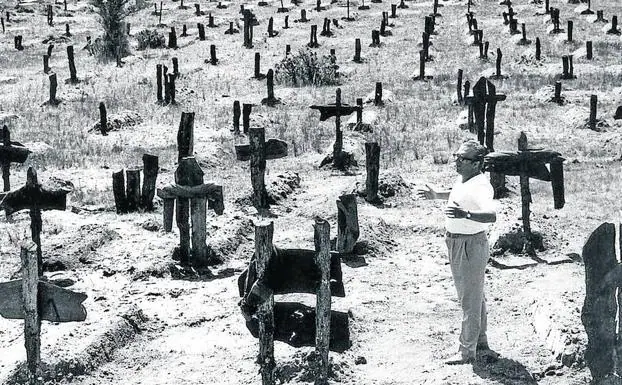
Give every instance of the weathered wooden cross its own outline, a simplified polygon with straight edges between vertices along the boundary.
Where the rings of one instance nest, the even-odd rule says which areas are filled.
[[[481,77],[473,87],[473,96],[465,96],[464,101],[468,108],[468,126],[471,131],[474,124],[477,133],[478,141],[487,148],[489,152],[494,152],[494,124],[497,102],[507,99],[505,94],[496,94],[496,88],[493,83],[484,77]],[[495,173],[491,173],[491,183],[495,191],[495,198],[499,198],[506,193],[504,176]]]
[[[175,174],[175,183],[157,190],[157,195],[164,200],[163,220],[164,230],[169,233],[172,229],[173,215],[175,200],[177,201],[176,222],[180,232],[180,246],[178,250],[179,259],[181,263],[196,266],[205,266],[209,264],[209,255],[206,243],[206,209],[213,209],[215,213],[219,215],[223,213],[224,209],[223,191],[221,186],[211,182],[204,183],[203,178],[204,174],[194,157],[189,156],[181,159]],[[189,218],[193,227],[190,232]]]
[[[562,209],[565,203],[564,194],[563,165],[564,158],[557,152],[549,150],[535,149],[529,149],[525,133],[521,132],[518,142],[518,152],[509,152],[503,151],[491,153],[485,156],[484,165],[485,170],[511,176],[520,176],[520,181],[522,208],[522,217],[524,238],[524,251],[532,258],[537,261],[541,261],[535,254],[530,222],[530,204],[532,200],[529,185],[529,177],[545,181],[550,181],[552,185],[555,209]],[[545,165],[550,163],[550,172]]]
[[[331,117],[335,116],[336,136],[332,155],[323,160],[321,166],[325,164],[332,163],[335,168],[343,170],[348,167],[348,163],[349,154],[343,151],[343,133],[341,129],[341,115],[349,115],[363,108],[359,106],[353,106],[341,103],[341,89],[337,87],[335,103],[326,105],[313,105],[309,107],[320,111],[320,121],[324,121]]]
[[[206,208],[212,208],[219,216],[224,210],[224,204],[222,187],[213,183],[204,183],[203,178],[204,174],[193,155],[194,129],[194,112],[187,113],[183,111],[177,136],[178,148],[178,167],[175,173],[175,183],[157,190],[157,195],[164,200],[163,221],[164,230],[169,233],[172,229],[173,210],[176,214],[176,223],[180,233],[180,246],[177,254],[181,263],[197,266],[206,266],[209,262],[208,249],[205,242],[206,236]],[[192,222],[192,249],[190,245],[191,237],[189,218]]]
[[[25,209],[30,210],[31,226],[31,238],[37,246],[37,252],[39,275],[42,275],[42,269],[43,267],[40,235],[42,230],[41,210],[66,210],[66,195],[73,190],[70,184],[42,186],[38,181],[36,172],[34,168],[29,167],[27,174],[27,180],[25,185],[18,189],[0,194],[0,209],[4,209],[7,215]]]
[[[41,270],[36,253],[39,247],[31,241],[26,241],[21,246],[22,279],[0,283],[0,315],[5,318],[12,319],[25,319],[24,334],[27,357],[27,366],[29,373],[29,383],[35,383],[40,374],[40,342],[41,320],[46,320],[52,322],[78,322],[86,320],[86,310],[82,304],[88,295],[71,291],[41,280]]]
[[[269,203],[268,194],[265,185],[265,176],[266,160],[283,158],[288,155],[287,143],[281,140],[275,139],[271,139],[265,140],[265,129],[262,127],[249,127],[248,138],[249,136],[249,144],[237,145],[235,147],[237,161],[246,161],[250,160],[251,176],[251,182],[253,189],[253,203],[257,210],[265,210],[269,208]]]
[[[315,384],[327,384],[329,368],[328,354],[330,350],[342,352],[350,347],[348,314],[331,310],[331,296],[341,297],[345,296],[339,255],[330,253],[330,226],[326,220],[316,217],[314,229],[315,250],[293,249],[282,249],[272,246],[273,222],[255,224],[255,252],[247,270],[238,279],[239,292],[241,297],[240,306],[246,320],[247,327],[255,337],[259,339],[260,347],[259,362],[261,366],[262,385],[275,385],[274,339],[284,342],[294,347],[315,346],[319,360]],[[296,302],[274,302],[273,294],[304,293],[316,294],[317,301],[315,309]]]
[[[31,151],[18,142],[11,141],[9,128],[4,124],[2,131],[2,142],[0,145],[0,165],[2,169],[3,189],[5,192],[10,190],[10,163],[24,163]]]

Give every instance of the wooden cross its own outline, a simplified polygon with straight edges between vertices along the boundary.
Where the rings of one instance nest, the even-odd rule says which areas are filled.
[[[176,183],[157,190],[157,195],[164,200],[163,220],[164,230],[169,233],[172,229],[173,215],[175,200],[177,200],[176,222],[180,232],[180,246],[178,255],[181,263],[197,266],[206,266],[209,262],[208,249],[206,243],[206,208],[213,209],[215,213],[219,215],[223,213],[224,209],[223,191],[222,186],[209,182],[203,183],[203,172],[194,157],[184,157],[180,162],[175,174]],[[191,233],[189,219],[191,219],[192,227]]]
[[[265,176],[266,160],[282,158],[288,155],[287,143],[281,140],[275,139],[271,139],[265,140],[265,129],[262,127],[249,127],[248,138],[249,136],[249,144],[239,145],[235,146],[237,160],[242,161],[250,160],[251,174],[251,182],[253,189],[253,204],[259,211],[269,209],[269,203],[268,194],[265,185]]]
[[[86,294],[74,292],[49,283],[40,279],[40,266],[36,254],[38,246],[31,241],[23,242],[21,247],[22,279],[0,283],[0,316],[10,319],[25,319],[24,334],[27,357],[27,365],[29,373],[29,383],[34,383],[40,374],[40,342],[41,320],[46,320],[52,322],[78,322],[86,320],[86,311],[82,303],[87,298]]]
[[[261,366],[262,385],[274,385],[274,366],[275,368],[273,341],[278,340],[295,347],[314,346],[320,362],[315,384],[327,384],[329,350],[343,352],[350,346],[348,316],[344,313],[331,310],[331,296],[345,297],[339,255],[330,253],[330,227],[327,221],[316,217],[314,228],[315,250],[291,249],[280,249],[273,246],[272,241],[274,227],[272,222],[263,222],[255,224],[255,253],[247,269],[238,280],[239,293],[242,298],[240,306],[247,321],[246,325],[254,337],[259,338],[260,346],[259,362]],[[274,302],[273,294],[306,293],[316,294],[316,309],[294,302]]]
[[[313,105],[309,107],[320,111],[320,121],[324,121],[331,117],[335,116],[336,138],[333,148],[333,154],[332,158],[333,166],[339,169],[344,169],[343,142],[343,133],[341,129],[341,115],[349,115],[357,111],[362,110],[362,107],[358,106],[353,106],[341,103],[341,89],[337,87],[335,103],[326,105]]]
[[[10,139],[10,132],[7,126],[4,124],[2,131],[2,142],[0,145],[0,165],[2,169],[2,175],[4,186],[3,192],[10,191],[10,183],[9,179],[10,173],[10,163],[24,163],[31,151],[18,142],[12,141]]]
[[[469,122],[469,128],[472,127],[472,120],[474,116],[476,130],[479,142],[483,145],[490,151],[494,151],[493,143],[494,139],[494,122],[497,102],[502,101],[506,99],[506,95],[502,94],[496,94],[496,88],[493,83],[484,77],[481,77],[473,87],[473,96],[469,96],[465,97],[465,104],[469,106],[469,112],[468,116]]]
[[[71,184],[42,186],[38,181],[35,168],[29,167],[27,173],[27,180],[25,185],[18,189],[4,193],[0,193],[0,209],[4,209],[7,215],[25,209],[30,210],[31,226],[31,236],[33,241],[37,246],[37,256],[39,275],[42,275],[42,254],[40,236],[42,228],[41,210],[66,210],[66,195],[73,190]]]
[[[532,200],[529,185],[529,178],[533,178],[551,182],[553,190],[554,202],[554,208],[559,209],[563,208],[565,201],[564,197],[563,164],[564,159],[560,153],[551,150],[533,149],[528,148],[526,133],[521,132],[518,142],[518,152],[494,152],[487,155],[484,160],[484,170],[512,176],[520,176],[523,230],[525,237],[525,252],[536,261],[542,261],[536,257],[532,241],[533,240],[530,223],[530,204]],[[550,163],[550,172],[545,165]]]

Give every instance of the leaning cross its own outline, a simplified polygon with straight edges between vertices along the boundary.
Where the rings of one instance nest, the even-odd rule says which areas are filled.
[[[0,283],[0,316],[10,319],[25,319],[24,335],[27,358],[27,365],[29,373],[29,383],[35,383],[40,373],[40,342],[41,320],[46,320],[52,322],[77,322],[86,320],[86,311],[82,303],[87,298],[86,294],[74,292],[49,283],[40,279],[39,266],[35,252],[38,246],[31,241],[26,241],[21,247],[22,279]]]
[[[249,127],[248,138],[249,136],[249,144],[237,145],[235,147],[237,160],[242,161],[250,160],[251,176],[251,182],[253,189],[253,203],[257,210],[265,210],[269,208],[268,195],[265,186],[265,178],[266,160],[283,158],[288,155],[287,143],[281,140],[275,139],[269,139],[265,142],[265,129],[262,127]]]
[[[37,177],[36,170],[29,166],[27,173],[27,180],[25,185],[16,190],[4,193],[0,193],[0,209],[4,209],[7,215],[25,209],[30,210],[31,226],[31,236],[33,241],[37,246],[37,256],[39,275],[42,275],[43,270],[41,243],[40,236],[42,228],[41,210],[66,210],[66,195],[73,190],[69,183],[62,185],[49,185],[44,187],[38,182]]]
[[[485,157],[484,166],[485,170],[512,176],[520,176],[523,230],[525,238],[524,249],[529,256],[539,262],[543,262],[535,254],[530,223],[530,205],[532,201],[529,186],[529,177],[545,181],[550,181],[552,185],[555,209],[562,209],[565,203],[564,195],[563,164],[564,159],[560,153],[551,150],[533,149],[528,148],[526,134],[521,132],[518,142],[518,152],[509,152],[503,151],[490,153]],[[550,163],[550,172],[545,165]]]
[[[341,115],[349,115],[355,112],[363,110],[361,106],[353,106],[341,103],[341,89],[337,87],[336,94],[336,99],[334,104],[322,105],[313,105],[309,107],[320,111],[320,121],[324,121],[331,117],[335,116],[336,134],[336,139],[333,148],[333,166],[339,169],[343,169],[345,167],[344,163],[343,144],[343,133],[341,129]]]
[[[4,190],[5,192],[10,190],[10,183],[9,179],[10,173],[10,163],[24,163],[31,151],[18,142],[10,141],[10,132],[7,126],[5,125],[2,130],[2,142],[0,145],[0,163],[2,170],[2,176],[4,184]]]

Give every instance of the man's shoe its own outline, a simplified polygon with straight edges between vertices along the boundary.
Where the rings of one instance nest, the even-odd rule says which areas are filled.
[[[445,363],[448,365],[455,365],[470,364],[474,363],[475,359],[474,357],[466,357],[459,353],[446,360]]]
[[[476,350],[479,351],[487,351],[491,350],[487,342],[483,342],[485,343],[478,343],[476,346]]]

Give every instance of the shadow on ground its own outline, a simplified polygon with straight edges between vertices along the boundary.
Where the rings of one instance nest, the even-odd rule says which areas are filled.
[[[484,379],[489,379],[505,385],[517,385],[536,384],[538,383],[524,365],[517,361],[507,358],[502,357],[492,350],[490,352],[479,357],[477,361],[473,364],[473,370],[475,374]]]

